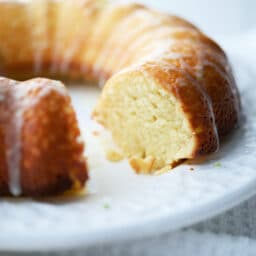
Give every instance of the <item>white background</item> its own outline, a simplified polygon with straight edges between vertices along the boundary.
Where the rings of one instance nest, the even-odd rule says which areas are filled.
[[[215,38],[219,36],[235,34],[248,31],[256,25],[256,0],[187,0],[140,0],[136,2],[144,3],[159,9],[163,11],[176,14],[184,17],[188,19],[197,25],[207,33]],[[125,0],[123,1],[130,2],[129,0]]]

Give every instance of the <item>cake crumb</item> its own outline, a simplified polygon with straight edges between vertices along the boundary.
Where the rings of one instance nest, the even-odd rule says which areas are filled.
[[[92,134],[94,136],[99,136],[101,134],[97,131],[93,131]]]
[[[122,154],[120,154],[120,153],[113,150],[107,150],[106,153],[106,158],[110,161],[114,162],[118,162],[124,159],[123,158]]]
[[[189,171],[194,171],[194,169],[195,168],[191,167],[190,166]]]

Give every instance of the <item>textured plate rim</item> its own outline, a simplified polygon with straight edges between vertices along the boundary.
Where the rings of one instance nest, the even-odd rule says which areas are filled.
[[[34,234],[21,236],[17,233],[12,235],[10,240],[10,234],[4,236],[0,235],[1,242],[0,245],[0,251],[16,252],[55,251],[59,251],[83,248],[99,244],[104,245],[112,243],[132,240],[136,240],[162,234],[180,229],[215,216],[224,211],[228,210],[246,200],[256,194],[256,176],[255,178],[243,186],[226,193],[226,195],[220,198],[202,204],[196,208],[182,212],[178,215],[172,215],[164,214],[159,216],[146,219],[125,226],[114,228],[110,228],[103,230],[87,233],[86,231],[82,230],[78,232],[64,234],[60,237],[56,236],[54,232],[50,234],[37,236]],[[29,248],[24,241],[31,241]]]

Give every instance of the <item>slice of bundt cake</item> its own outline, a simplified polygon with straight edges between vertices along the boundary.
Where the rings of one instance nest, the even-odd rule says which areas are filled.
[[[0,187],[0,195],[29,196],[40,196],[61,194],[66,191],[71,190],[77,191],[82,189],[88,177],[87,172],[86,161],[83,155],[83,143],[79,141],[80,135],[75,114],[70,99],[63,85],[59,82],[41,78],[29,80],[25,82],[18,82],[1,77],[0,82]]]
[[[151,173],[157,170],[163,171],[175,166],[180,161],[216,151],[219,145],[219,140],[213,112],[211,107],[208,103],[208,97],[199,89],[197,84],[193,82],[191,77],[182,72],[170,69],[166,74],[164,70],[159,69],[155,78],[150,70],[151,67],[141,67],[137,70],[132,70],[116,75],[108,81],[104,88],[101,98],[94,113],[94,117],[110,131],[114,140],[120,148],[125,157],[129,157],[131,166],[139,173]]]

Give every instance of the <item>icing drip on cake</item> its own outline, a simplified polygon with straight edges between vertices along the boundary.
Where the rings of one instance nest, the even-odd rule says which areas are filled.
[[[11,86],[15,86],[16,82],[10,80],[8,81],[4,78],[0,78],[1,88],[0,92],[1,96],[1,104],[5,105],[1,118],[1,122],[4,128],[5,132],[5,139],[6,157],[6,161],[8,169],[9,183],[9,190],[12,195],[18,195],[21,193],[21,189],[19,181],[20,180],[19,175],[19,166],[16,165],[16,162],[20,160],[14,158],[17,158],[16,155],[17,152],[19,156],[19,140],[17,140],[17,131],[16,133],[17,128],[13,117],[13,113],[15,109],[15,107],[13,103],[11,90]]]
[[[10,193],[14,196],[20,196],[22,193],[22,188],[20,176],[21,171],[20,170],[21,166],[22,154],[22,133],[24,113],[30,108],[30,109],[39,103],[42,98],[46,96],[53,91],[55,91],[62,94],[67,95],[63,85],[58,82],[49,82],[49,80],[41,79],[36,79],[36,82],[33,80],[25,84],[19,84],[18,86],[16,82],[11,82],[9,106],[9,113],[11,113],[11,118],[9,122],[8,126],[6,126],[6,132],[7,164],[9,172],[9,189]],[[37,95],[29,98],[29,95],[34,89],[38,91]]]

